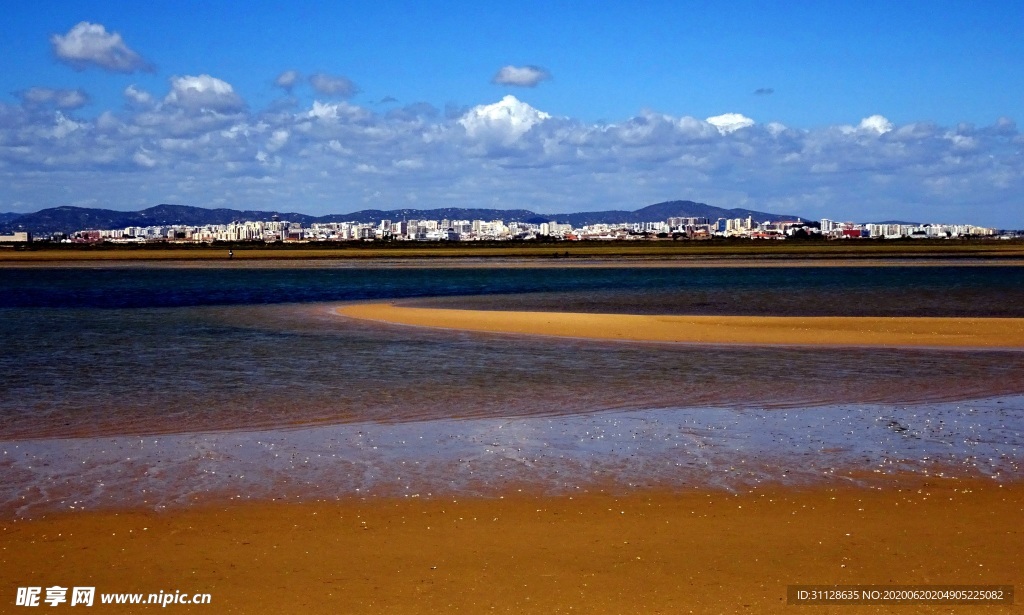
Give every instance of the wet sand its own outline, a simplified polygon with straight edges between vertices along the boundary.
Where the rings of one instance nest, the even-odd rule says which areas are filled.
[[[39,519],[0,522],[0,593],[11,610],[17,586],[95,586],[98,592],[175,590],[212,593],[212,613],[487,613],[610,613],[783,612],[788,584],[1012,584],[1024,588],[1024,486],[985,479],[963,480],[891,476],[884,487],[787,489],[764,488],[735,495],[717,491],[639,491],[626,495],[592,494],[552,497],[507,494],[504,498],[378,499],[332,503],[254,503],[189,508],[168,512],[80,512]],[[820,612],[950,612],[958,607],[843,606]],[[1010,608],[988,606],[986,612],[1008,612]],[[105,605],[102,612],[130,612]]]
[[[340,306],[336,312],[347,317],[396,324],[485,332],[524,334],[593,339],[721,344],[797,345],[901,347],[1024,348],[1024,318],[812,317],[686,316],[468,310],[409,307],[385,303],[366,303]]]

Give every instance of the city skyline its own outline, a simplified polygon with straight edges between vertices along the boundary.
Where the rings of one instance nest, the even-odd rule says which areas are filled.
[[[797,214],[810,218],[964,220],[1000,228],[1021,228],[1024,140],[1016,124],[1024,98],[1023,45],[1014,32],[1024,8],[1011,2],[978,7],[962,2],[805,6],[769,9],[752,1],[729,5],[655,3],[640,13],[618,5],[600,13],[562,5],[522,3],[515,10],[452,3],[415,8],[364,3],[279,6],[261,2],[239,15],[225,3],[130,7],[100,1],[85,8],[71,3],[14,7],[1,31],[10,43],[0,74],[0,212],[25,213],[62,204],[133,211],[154,202],[184,202],[209,207],[288,209],[310,214],[367,209],[481,207],[565,212],[630,208],[635,204],[683,197],[724,207]]]
[[[122,228],[104,228],[82,229],[64,235],[60,241],[67,243],[96,243],[108,241],[119,243],[175,242],[179,243],[312,241],[319,242],[391,240],[443,242],[535,240],[543,238],[571,241],[614,241],[647,239],[698,240],[717,238],[738,238],[758,240],[783,240],[791,237],[841,239],[879,238],[892,239],[941,239],[997,236],[997,230],[968,224],[902,223],[898,222],[876,223],[843,222],[825,219],[819,221],[793,220],[757,221],[751,215],[744,218],[711,218],[704,216],[673,216],[660,221],[575,224],[554,221],[530,222],[501,219],[383,219],[379,222],[365,223],[352,221],[303,223],[290,221],[275,214],[271,220],[240,220],[229,223],[134,225]],[[31,242],[30,233],[22,232],[14,236],[0,236],[0,241]]]

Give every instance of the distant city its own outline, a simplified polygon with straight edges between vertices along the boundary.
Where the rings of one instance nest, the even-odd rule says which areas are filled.
[[[678,200],[652,204],[635,210],[620,209],[547,215],[527,210],[446,208],[440,209],[361,210],[346,214],[311,215],[293,212],[213,209],[184,205],[160,204],[137,212],[62,206],[27,214],[0,214],[0,242],[95,243],[116,243],[311,242],[372,242],[574,241],[689,240],[736,238],[771,240],[794,238],[834,239],[1008,237],[1020,234],[967,224],[925,223],[889,220],[871,224],[823,219],[813,221],[797,215],[742,209],[726,209],[694,201]]]
[[[736,238],[778,240],[794,237],[841,239],[866,238],[942,238],[995,237],[997,229],[961,224],[854,223],[823,219],[819,221],[791,220],[757,221],[751,216],[744,218],[673,217],[658,221],[590,224],[578,227],[554,222],[533,223],[501,220],[398,220],[384,219],[377,223],[351,222],[312,223],[307,225],[280,219],[275,215],[268,221],[238,221],[226,224],[133,226],[114,229],[85,229],[66,234],[57,234],[44,240],[68,243],[138,243],[161,242],[185,243],[244,242],[420,241],[427,242],[454,241],[503,241],[548,239],[570,241],[618,241],[623,240]],[[29,242],[34,240],[28,231],[0,236],[1,242]]]

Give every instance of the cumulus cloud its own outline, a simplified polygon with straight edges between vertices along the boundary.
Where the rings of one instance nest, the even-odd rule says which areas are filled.
[[[893,130],[893,125],[886,117],[879,115],[873,115],[863,119],[858,126],[858,131],[873,133],[881,135]]]
[[[89,97],[85,92],[79,89],[56,89],[41,87],[35,87],[15,93],[25,106],[51,106],[60,109],[77,109],[89,103]]]
[[[754,95],[759,96],[768,96],[774,94],[775,90],[769,87],[770,88],[759,88],[754,91]]]
[[[285,129],[278,129],[272,133],[266,144],[266,150],[270,152],[275,152],[282,148],[288,141],[291,133]]]
[[[1018,196],[1024,192],[1023,138],[1011,117],[988,126],[941,126],[926,122],[898,124],[877,118],[806,130],[773,122],[757,123],[737,113],[705,119],[648,111],[611,123],[556,117],[511,95],[492,103],[438,110],[422,105],[378,111],[342,100],[316,101],[304,106],[255,110],[244,107],[230,85],[208,76],[174,78],[168,99],[154,100],[139,88],[126,89],[125,99],[138,101],[84,119],[55,105],[56,96],[34,95],[51,101],[0,107],[0,202],[67,202],[66,186],[101,200],[144,205],[170,201],[279,210],[284,202],[313,213],[342,212],[369,207],[389,208],[415,194],[420,207],[481,206],[526,208],[545,213],[644,205],[668,198],[686,198],[726,207],[742,207],[802,216],[861,220],[897,218],[1019,226],[1024,212]]]
[[[154,98],[150,93],[138,88],[133,84],[125,88],[123,95],[126,101],[133,106],[148,106],[154,104]]]
[[[541,67],[529,65],[519,67],[511,65],[507,65],[499,69],[492,79],[492,83],[500,85],[506,85],[522,87],[535,87],[542,81],[550,79],[551,77],[550,73]]]
[[[336,96],[342,98],[349,98],[359,91],[352,81],[343,76],[334,76],[323,73],[314,73],[309,79],[311,85],[317,93],[328,96]]]
[[[64,35],[55,34],[50,37],[53,52],[58,59],[78,70],[93,66],[112,72],[129,73],[140,71],[152,71],[153,67],[136,52],[128,47],[118,32],[108,32],[103,25],[83,21],[75,25]]]
[[[190,76],[172,77],[171,82],[171,90],[165,99],[165,103],[194,111],[205,110],[220,112],[231,112],[241,110],[244,106],[244,102],[229,83],[208,75],[204,74],[197,76]]]
[[[336,103],[323,103],[319,101],[314,101],[311,107],[304,115],[308,118],[334,122],[357,119],[370,117],[369,112],[360,107],[348,103],[343,101]]]
[[[156,166],[157,162],[150,154],[145,151],[140,149],[141,150],[135,152],[132,157],[132,161],[140,167],[147,168],[152,168]]]
[[[747,127],[753,126],[755,122],[749,118],[737,113],[727,113],[721,115],[707,118],[706,122],[714,126],[723,135],[728,134]]]
[[[295,70],[286,70],[279,74],[274,81],[274,85],[290,93],[295,86],[302,78],[300,73]]]
[[[535,126],[551,117],[548,113],[540,111],[508,94],[500,101],[493,104],[476,106],[469,110],[459,121],[469,138],[493,140],[505,145],[513,143]]]

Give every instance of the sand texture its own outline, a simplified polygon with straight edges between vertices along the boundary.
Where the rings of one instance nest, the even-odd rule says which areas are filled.
[[[225,613],[596,613],[783,612],[788,584],[872,583],[1014,584],[1024,588],[1024,487],[994,481],[911,478],[880,488],[765,489],[740,494],[700,491],[545,497],[514,494],[501,499],[415,499],[293,504],[267,503],[192,508],[168,512],[80,512],[38,520],[0,522],[0,587],[6,612],[10,612],[17,586],[61,584],[96,586],[98,592],[179,590],[212,593],[212,605],[192,610]],[[958,607],[807,607],[816,612],[953,612]],[[102,606],[102,612],[133,612],[123,607]],[[988,607],[985,612],[1008,612],[1006,607]]]
[[[384,303],[342,305],[337,311],[347,317],[398,324],[486,332],[509,333],[596,339],[718,344],[819,345],[1016,348],[1024,347],[1024,318],[808,317],[678,316],[465,310],[410,307]]]

